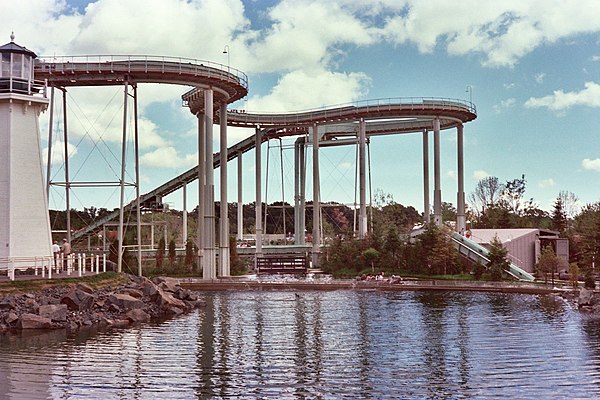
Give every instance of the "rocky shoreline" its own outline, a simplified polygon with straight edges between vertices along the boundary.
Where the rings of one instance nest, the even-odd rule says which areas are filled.
[[[39,291],[5,295],[0,295],[0,333],[16,330],[43,329],[63,329],[73,332],[85,327],[125,327],[131,324],[146,322],[186,313],[205,304],[195,292],[183,288],[175,281],[164,278],[149,279],[130,275],[127,282],[114,287],[96,289],[82,282],[70,287],[49,287]]]

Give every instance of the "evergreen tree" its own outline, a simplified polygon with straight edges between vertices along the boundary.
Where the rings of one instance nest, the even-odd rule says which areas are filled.
[[[552,276],[557,269],[559,262],[559,260],[551,246],[545,246],[542,250],[539,260],[537,264],[537,269],[540,273],[544,275],[544,282],[547,283],[548,278],[548,274],[552,274]]]
[[[158,243],[158,247],[155,254],[156,268],[157,272],[159,272],[162,270],[165,254],[165,242],[164,237],[161,237]]]
[[[169,243],[168,250],[168,256],[170,263],[171,268],[173,268],[175,263],[176,257],[176,245],[174,239],[171,239]]]
[[[185,252],[185,259],[184,264],[188,271],[190,271],[191,270],[193,265],[196,258],[196,247],[192,241],[190,240],[189,239],[186,243]]]
[[[490,274],[490,279],[497,281],[502,280],[502,275],[503,271],[508,269],[510,265],[506,257],[508,252],[503,246],[497,236],[495,236],[490,243],[491,247],[488,254],[489,262],[487,263],[487,267]]]
[[[552,228],[557,231],[562,235],[565,231],[567,226],[567,218],[561,197],[558,197],[555,201],[552,216]]]

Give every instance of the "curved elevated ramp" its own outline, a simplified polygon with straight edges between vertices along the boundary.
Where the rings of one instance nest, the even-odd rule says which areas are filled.
[[[489,262],[489,250],[474,241],[463,236],[456,232],[453,232],[450,236],[460,254],[472,261],[485,265]],[[511,263],[509,267],[505,272],[517,280],[531,282],[535,281],[535,276]]]

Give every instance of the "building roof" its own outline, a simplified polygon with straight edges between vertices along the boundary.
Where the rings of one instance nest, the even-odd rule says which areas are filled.
[[[491,242],[496,235],[501,243],[505,243],[515,239],[521,237],[528,235],[532,233],[540,234],[540,229],[526,228],[520,229],[471,229],[472,239],[481,244],[486,244]]]
[[[0,46],[0,53],[17,53],[26,54],[32,56],[32,58],[36,58],[37,56],[34,52],[24,47],[19,45],[14,42],[14,35],[11,35],[11,42],[8,43],[2,46]]]

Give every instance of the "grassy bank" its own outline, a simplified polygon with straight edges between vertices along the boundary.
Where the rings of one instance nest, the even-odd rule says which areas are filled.
[[[21,292],[32,292],[41,290],[52,287],[58,287],[73,286],[79,283],[85,283],[96,289],[98,289],[109,286],[115,286],[127,282],[128,278],[123,274],[112,272],[106,272],[101,274],[75,278],[45,279],[35,279],[19,280],[0,283],[0,294],[7,294]]]

